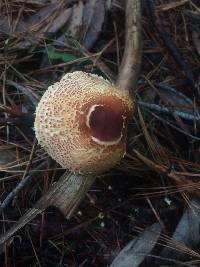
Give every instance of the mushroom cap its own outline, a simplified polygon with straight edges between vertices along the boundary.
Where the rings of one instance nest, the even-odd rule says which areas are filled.
[[[121,160],[125,153],[126,149],[126,139],[127,125],[133,111],[133,103],[128,92],[115,87],[106,80],[99,76],[78,71],[72,73],[68,73],[59,81],[48,88],[42,97],[36,109],[35,128],[35,132],[39,143],[48,153],[55,160],[63,167],[75,172],[83,174],[100,174],[110,169]]]

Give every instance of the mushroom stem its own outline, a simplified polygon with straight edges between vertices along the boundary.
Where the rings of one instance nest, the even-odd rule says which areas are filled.
[[[73,213],[77,206],[78,206],[82,199],[88,191],[95,179],[95,176],[84,176],[76,174],[69,173],[67,170],[60,178],[59,181],[54,184],[51,188],[37,203],[35,207],[35,208],[39,209],[43,211],[44,210],[49,206],[51,205],[55,206],[60,209],[60,210],[67,219],[69,219]]]
[[[118,86],[124,90],[129,90],[130,94],[136,86],[139,72],[141,63],[142,47],[142,42],[141,38],[142,26],[141,19],[142,21],[141,8],[141,0],[126,0],[126,26],[125,45],[124,52],[121,64],[119,69],[119,73],[116,84]]]

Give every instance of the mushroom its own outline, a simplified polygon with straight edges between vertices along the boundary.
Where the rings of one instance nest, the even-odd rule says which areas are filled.
[[[68,73],[58,82],[49,87],[42,97],[36,110],[35,127],[36,136],[40,144],[48,153],[53,158],[63,167],[79,174],[99,174],[107,171],[119,162],[125,154],[126,148],[126,141],[127,125],[133,112],[133,103],[128,91],[122,90],[112,84],[106,80],[99,76],[80,71],[76,71],[72,73]]]
[[[51,187],[36,204],[23,215],[7,232],[0,236],[0,245],[4,244],[15,233],[51,205],[58,207],[67,218],[71,217],[75,209],[78,205],[89,189],[95,178],[94,174],[104,172],[116,164],[123,156],[125,152],[127,123],[133,110],[133,104],[127,91],[135,87],[138,76],[138,71],[140,66],[141,56],[141,0],[126,0],[126,34],[125,49],[118,77],[116,81],[117,87],[113,86],[107,81],[95,75],[78,72],[64,76],[61,82],[50,87],[44,95],[41,100],[36,111],[37,114],[35,123],[36,135],[40,143],[48,153],[64,167],[76,172],[69,174],[67,170],[58,181],[51,186]],[[51,99],[52,104],[46,112],[52,117],[42,128],[40,123],[45,121],[46,113],[42,114],[44,108],[41,104],[47,102],[47,98],[54,94],[58,84],[61,86],[60,99],[57,103],[57,107],[52,109],[55,99]],[[65,115],[61,121],[57,118],[50,115],[61,113],[60,102],[67,109],[66,102],[71,108],[70,113]],[[72,148],[71,139],[67,143],[62,141],[63,127],[67,125],[65,118],[69,118],[67,134],[75,141]],[[85,129],[82,140],[79,136],[72,135],[69,129],[73,129],[72,124],[69,125],[73,120],[76,131],[79,129]],[[66,100],[62,100],[62,96],[73,95],[78,97],[79,101],[70,102]],[[62,155],[69,157],[69,152],[78,159],[78,165],[72,160],[65,161]],[[82,82],[80,82],[81,91],[76,91],[72,84],[77,84],[78,76],[82,75]],[[96,166],[95,170],[91,163],[83,164],[87,158],[92,159],[91,154],[99,163],[94,162]],[[73,149],[61,154],[58,148],[64,144]],[[71,111],[75,109],[78,102],[84,108],[77,113],[73,113],[74,117],[71,116]],[[64,90],[62,87],[66,82],[66,77],[71,78],[71,84],[70,88]],[[90,81],[90,90],[84,90],[85,86],[85,77],[91,81],[95,81],[93,85]],[[98,123],[97,128],[95,123],[104,121],[104,117],[109,125],[106,125],[105,130],[101,123]],[[59,141],[57,149],[49,139],[50,135],[54,141]],[[85,148],[86,144],[88,149],[84,153],[80,153],[80,147]],[[83,106],[81,96],[85,95],[84,100],[88,99]],[[100,100],[96,105],[92,100]],[[56,125],[52,133],[48,131]],[[100,95],[95,98],[94,91]],[[75,117],[80,119],[80,121],[74,121]],[[101,151],[104,151],[101,155],[96,155]],[[100,69],[105,64],[99,64]],[[62,135],[57,135],[59,131]],[[111,100],[113,96],[114,102]],[[101,101],[105,100],[105,104]],[[47,144],[51,145],[47,148]],[[76,173],[84,173],[84,175]]]

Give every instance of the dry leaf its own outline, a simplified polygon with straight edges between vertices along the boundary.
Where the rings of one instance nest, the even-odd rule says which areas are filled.
[[[96,1],[91,1],[87,2],[84,9],[83,20],[83,26],[85,29],[85,34],[83,42],[84,47],[88,49],[90,49],[93,45],[97,39],[102,29],[102,26],[104,22],[105,16],[105,6],[104,1],[100,0],[94,0]]]
[[[31,45],[37,45],[40,40],[50,33],[55,33],[63,27],[67,22],[70,17],[71,13],[71,8],[64,7],[59,1],[47,5],[43,7],[37,12],[33,15],[26,18],[22,16],[17,24],[14,18],[10,23],[10,18],[5,16],[0,19],[0,33],[6,34],[19,38],[18,47],[23,48],[29,47]]]
[[[72,13],[69,24],[67,28],[67,32],[71,37],[72,35],[75,39],[79,39],[80,37],[81,32],[82,28],[82,19],[83,15],[84,5],[82,1],[79,1],[78,4],[74,5],[72,8]]]
[[[175,249],[170,249],[170,246],[166,246],[163,250],[162,252],[162,256],[167,258],[168,257],[175,259],[183,258],[182,257],[186,253],[183,251],[187,251],[191,248],[196,248],[198,252],[198,245],[200,241],[199,229],[200,221],[200,199],[196,198],[191,201],[189,206],[184,213],[177,226],[171,239],[173,240],[169,243],[173,243],[172,247]]]
[[[36,45],[44,38],[50,33],[56,33],[60,30],[63,29],[64,32],[76,39],[84,45],[87,49],[91,48],[94,43],[97,39],[101,31],[105,16],[105,2],[102,0],[91,0],[84,3],[84,1],[79,1],[73,5],[69,7],[67,4],[63,4],[59,1],[55,1],[47,5],[41,7],[38,12],[30,16],[26,17],[21,16],[18,22],[16,17],[10,21],[10,16],[5,16],[0,19],[0,33],[12,36],[18,38],[18,42],[16,47],[21,48],[25,48],[31,45]]]
[[[125,246],[116,258],[115,258],[110,267],[138,267],[148,255],[152,250],[156,244],[158,239],[160,235],[161,229],[159,224],[156,223],[151,226],[145,229],[145,231],[138,237],[134,239]]]

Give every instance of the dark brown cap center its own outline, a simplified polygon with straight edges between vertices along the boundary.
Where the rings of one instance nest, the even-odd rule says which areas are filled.
[[[123,118],[121,112],[117,111],[114,110],[109,107],[101,105],[97,106],[94,106],[93,109],[89,115],[88,122],[91,131],[91,135],[96,139],[103,142],[111,142],[120,139],[122,134],[123,122]]]

